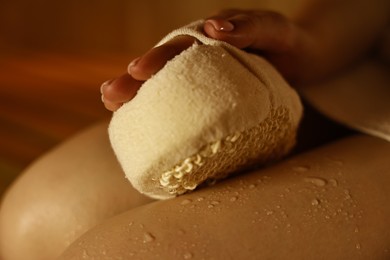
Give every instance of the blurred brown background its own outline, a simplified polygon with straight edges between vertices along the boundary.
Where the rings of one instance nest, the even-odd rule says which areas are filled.
[[[0,0],[0,195],[9,183],[29,164],[43,153],[79,130],[99,120],[108,119],[110,115],[101,104],[99,91],[100,83],[124,72],[127,64],[130,60],[153,46],[160,38],[173,29],[199,18],[205,17],[223,8],[268,8],[280,11],[288,15],[294,12],[303,0],[202,0],[193,1],[173,0],[158,1],[150,0],[117,0],[105,1],[101,0],[89,1],[72,0],[64,1],[36,0]]]

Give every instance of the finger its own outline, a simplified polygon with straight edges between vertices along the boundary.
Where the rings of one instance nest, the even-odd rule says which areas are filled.
[[[102,96],[102,100],[104,103],[104,105],[106,109],[111,111],[113,112],[119,109],[123,104],[124,103],[116,103],[104,100],[104,96]]]
[[[135,63],[129,65],[128,69],[128,73],[135,79],[144,81],[148,79],[153,75],[163,68],[166,63],[184,50],[188,48],[195,42],[195,38],[188,36],[179,36],[174,38],[166,43],[160,46],[154,48],[149,51],[144,55],[138,59]]]
[[[102,93],[106,102],[117,103],[123,103],[129,101],[134,97],[141,86],[143,82],[138,81],[133,78],[128,74],[124,74],[118,78],[113,80],[110,82],[102,85],[101,90]]]
[[[204,30],[207,35],[213,38],[227,42],[239,48],[248,48],[256,50],[261,50],[275,53],[279,53],[292,49],[295,39],[294,35],[296,29],[294,25],[286,18],[278,13],[266,11],[261,11],[257,12],[246,12],[234,15],[228,18],[221,19],[217,18],[207,20],[204,26]],[[224,30],[220,28],[226,28],[228,23],[232,23],[233,30]]]

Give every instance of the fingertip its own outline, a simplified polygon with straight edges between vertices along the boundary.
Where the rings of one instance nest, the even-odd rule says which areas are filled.
[[[112,83],[113,79],[109,80],[108,80],[102,83],[100,87],[100,93],[103,94],[106,88]]]
[[[145,81],[150,77],[149,73],[145,72],[144,68],[143,68],[138,65],[135,65],[128,68],[128,74],[133,78],[136,80],[141,81]]]
[[[101,100],[104,105],[106,109],[113,112],[117,110],[121,107],[123,103],[113,102],[110,101],[105,98],[104,94],[101,95]]]
[[[123,104],[124,103],[115,103],[107,101],[103,103],[105,104],[104,105],[107,110],[114,112],[118,110]]]
[[[132,99],[136,94],[138,90],[141,86],[143,82],[135,80],[131,75],[125,74],[113,80],[110,84],[104,86],[102,92],[104,96],[105,101],[113,102],[118,103],[123,102],[121,103],[126,102]]]
[[[137,64],[141,58],[142,57],[137,57],[139,58],[136,58],[130,62],[127,68],[128,73],[131,75],[131,72],[134,66],[135,68]]]
[[[159,70],[162,68],[166,61],[165,62],[163,58],[161,58],[158,51],[155,50],[159,47],[150,50],[145,54],[143,56],[136,59],[131,62],[128,67],[128,74],[133,78],[136,80],[141,81],[145,81],[147,80]]]
[[[207,26],[209,31],[212,30],[213,30],[220,32],[229,32],[233,31],[235,27],[233,23],[231,21],[223,19],[209,19],[205,21],[205,26]]]
[[[207,36],[216,40],[223,41],[241,49],[242,48],[248,47],[252,36],[246,33],[246,29],[241,22],[229,21],[232,27],[227,26],[223,27],[223,23],[221,23],[222,20],[207,20],[204,25],[203,30]],[[215,21],[219,21],[216,24]]]
[[[229,40],[235,32],[235,26],[232,22],[228,22],[231,25],[228,25],[224,22],[227,22],[226,20],[218,19],[209,19],[205,21],[203,28],[204,31],[207,36],[214,39],[224,41],[230,43]]]

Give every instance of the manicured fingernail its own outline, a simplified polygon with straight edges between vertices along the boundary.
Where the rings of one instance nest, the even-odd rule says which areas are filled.
[[[103,94],[103,91],[105,87],[111,84],[113,80],[108,80],[106,81],[101,85],[100,89],[100,93]]]
[[[214,28],[214,29],[218,31],[229,32],[234,30],[234,26],[230,21],[218,19],[219,20],[214,19],[210,19],[206,21],[206,23],[210,23]]]
[[[141,58],[142,57],[139,57],[130,62],[130,64],[128,66],[128,72],[130,72],[131,67],[135,66]]]

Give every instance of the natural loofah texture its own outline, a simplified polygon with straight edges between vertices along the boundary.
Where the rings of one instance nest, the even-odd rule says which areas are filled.
[[[199,152],[185,159],[170,170],[163,173],[159,180],[162,187],[165,191],[173,195],[181,194],[194,189],[201,183],[207,180],[214,181],[225,177],[230,173],[247,168],[252,165],[269,162],[276,159],[285,154],[293,147],[295,138],[296,130],[290,122],[287,109],[282,107],[270,113],[269,117],[258,125],[244,131],[235,133],[215,142],[208,144],[199,150]]]
[[[294,144],[296,132],[302,113],[302,106],[296,93],[267,61],[255,55],[249,54],[224,43],[212,40],[207,42],[199,36],[204,45],[196,44],[167,63],[163,69],[144,83],[134,99],[115,112],[110,124],[109,133],[112,146],[127,177],[136,189],[153,198],[166,199],[194,189],[204,181],[223,178],[232,173],[257,163],[264,163],[285,155]],[[183,33],[195,35],[200,34],[192,29],[185,28]],[[172,37],[180,34],[180,30],[171,34]]]

